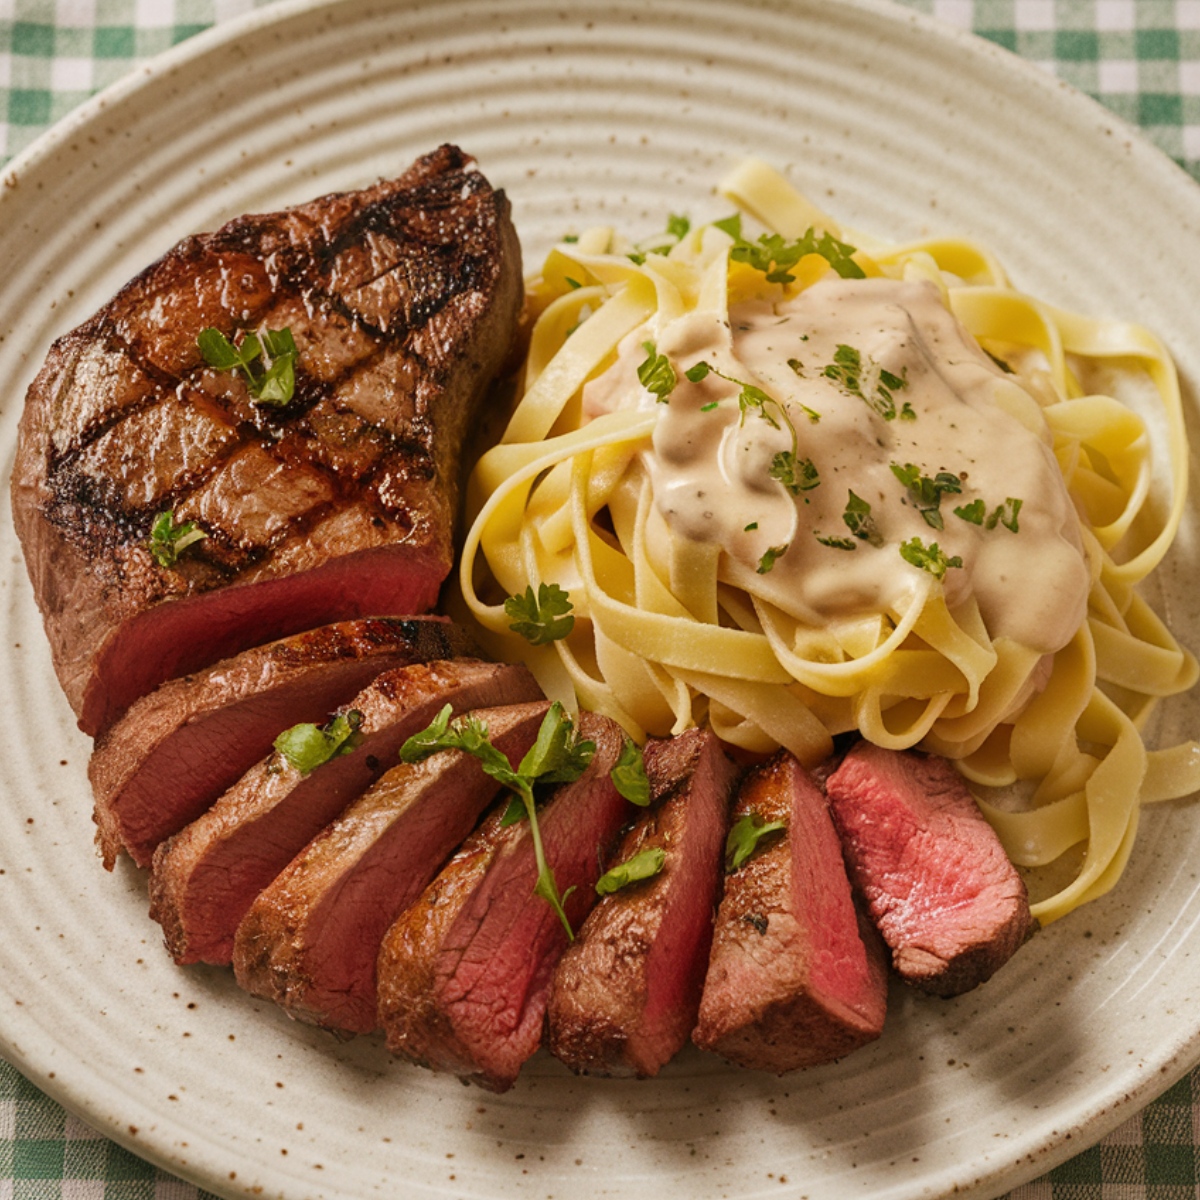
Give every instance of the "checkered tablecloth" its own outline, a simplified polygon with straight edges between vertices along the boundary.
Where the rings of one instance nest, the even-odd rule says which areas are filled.
[[[1088,93],[1143,130],[1146,136],[1200,181],[1200,0],[901,0],[905,4],[994,41]],[[271,0],[0,0],[0,165],[76,105],[155,54],[212,25]],[[207,1200],[209,1194],[151,1167],[65,1112],[4,1063],[0,1061],[0,1200]],[[1039,1180],[1011,1192],[1007,1200],[1200,1200],[1200,1068],[1097,1145]]]

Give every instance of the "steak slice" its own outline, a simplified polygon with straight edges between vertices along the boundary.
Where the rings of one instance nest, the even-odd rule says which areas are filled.
[[[659,874],[602,897],[561,959],[554,976],[548,1011],[548,1044],[551,1052],[575,1072],[651,1077],[685,1045],[695,1024],[709,955],[730,804],[738,772],[711,731],[692,729],[673,739],[647,742],[644,758],[652,793],[652,806],[627,833],[614,859],[618,864],[659,848],[665,855]]]
[[[783,751],[747,776],[734,807],[734,822],[756,815],[766,822],[784,822],[787,832],[764,837],[746,862],[727,877],[714,932],[713,946],[693,1041],[739,1065],[780,1073],[837,1059],[880,1035],[885,1018],[887,975],[882,948],[871,930],[864,941],[835,831],[823,795],[794,757]]]
[[[904,980],[922,990],[946,997],[961,994],[989,978],[1023,943],[1037,925],[1030,912],[1025,884],[975,803],[961,775],[948,760],[911,751],[892,751],[860,740],[825,783],[852,879],[865,897],[872,918],[890,948],[894,967]]]
[[[459,711],[541,699],[540,689],[525,667],[466,660],[451,660],[401,667],[381,675],[342,710],[361,713],[360,742],[350,753],[338,755],[305,775],[276,751],[254,766],[206,812],[156,849],[150,881],[151,916],[162,924],[166,945],[178,963],[201,961],[223,965],[230,963],[235,931],[253,901],[309,841],[391,766],[406,738],[426,727],[447,702]]]
[[[292,1016],[344,1032],[367,1033],[377,1028],[376,962],[384,933],[397,917],[414,903],[449,856],[472,831],[484,809],[501,788],[473,755],[455,749],[412,764],[400,763],[385,774],[337,820],[320,833],[254,901],[237,930],[232,959],[239,984],[248,991],[281,1004]],[[550,704],[546,702],[475,711],[487,726],[491,741],[515,769],[534,742]]]
[[[337,620],[427,611],[452,565],[461,442],[476,419],[485,386],[510,355],[522,299],[520,251],[504,193],[493,191],[470,157],[445,145],[397,178],[276,213],[240,217],[217,231],[187,238],[136,277],[91,319],[57,340],[27,394],[12,483],[14,519],[63,689],[84,731],[95,735],[156,685],[258,644]],[[282,405],[256,401],[241,371],[207,367],[196,339],[209,326],[235,341],[243,331],[291,331],[297,348],[294,394]],[[193,521],[207,536],[166,567],[150,551],[150,531],[165,512],[177,523]]]
[[[501,825],[502,807],[488,817],[414,905],[385,933],[378,964],[379,1010],[389,1050],[437,1070],[449,1071],[498,1093],[509,1088],[540,1043],[552,973],[568,941],[565,930],[550,905],[534,893],[537,874],[529,823]],[[601,861],[628,815],[628,805],[618,794],[609,774],[620,754],[624,734],[609,718],[581,712],[579,732],[596,743],[596,754],[580,780],[561,786],[539,813],[546,859],[552,868],[572,927],[577,927],[592,906]]]
[[[279,731],[304,722],[320,723],[383,671],[414,662],[456,657],[476,652],[470,637],[444,618],[370,618],[333,624],[248,650],[196,674],[169,681],[135,703],[121,719],[98,738],[88,769],[94,793],[97,839],[106,867],[111,870],[122,847],[140,867],[149,865],[156,846],[195,819],[269,751]]]

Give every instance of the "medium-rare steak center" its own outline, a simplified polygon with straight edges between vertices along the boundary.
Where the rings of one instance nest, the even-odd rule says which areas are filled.
[[[134,700],[162,682],[254,645],[343,618],[417,613],[431,608],[452,563],[460,451],[486,385],[504,362],[513,341],[522,295],[520,251],[504,193],[493,191],[470,158],[446,145],[395,179],[274,214],[241,217],[216,232],[187,238],[132,281],[88,322],[57,340],[27,396],[12,487],[14,516],[61,683],[86,733],[101,732]],[[251,357],[252,344],[264,349],[250,368],[230,369],[200,347],[205,333]],[[263,375],[279,363],[292,375],[287,387],[262,387]],[[185,529],[165,554],[153,539]]]

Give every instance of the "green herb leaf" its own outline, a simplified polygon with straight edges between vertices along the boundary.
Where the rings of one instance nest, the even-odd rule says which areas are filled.
[[[972,524],[982,526],[986,513],[986,507],[982,498],[978,498],[968,504],[955,507],[953,511],[955,515]]]
[[[175,524],[173,510],[166,510],[155,517],[147,543],[148,548],[152,556],[161,567],[169,568],[174,566],[179,556],[185,549],[208,536],[203,530],[199,529],[193,520]]]
[[[843,513],[843,521],[854,537],[863,540],[876,547],[882,545],[883,540],[872,515],[871,505],[850,490],[848,494],[848,500]]]
[[[245,332],[237,345],[213,326],[200,331],[196,341],[206,364],[217,370],[239,370],[244,374],[250,394],[257,402],[281,407],[293,399],[295,384],[295,367],[298,351],[290,328],[261,331],[261,337],[252,332]],[[265,369],[260,373],[256,373],[254,364],[264,359]]]
[[[427,729],[409,738],[399,752],[402,762],[417,762],[440,750],[459,749],[476,757],[486,773],[516,794],[501,820],[501,824],[510,824],[521,818],[520,806],[529,820],[538,874],[534,892],[549,903],[559,918],[570,940],[574,937],[563,904],[571,889],[560,895],[551,869],[546,860],[541,837],[533,788],[535,783],[570,782],[582,775],[594,755],[595,743],[577,738],[573,723],[557,700],[547,712],[535,741],[516,770],[512,769],[506,756],[490,742],[486,724],[473,714],[450,721],[451,707],[448,703]]]
[[[791,270],[805,255],[816,254],[824,258],[838,275],[844,278],[864,278],[864,272],[852,258],[855,248],[834,238],[828,233],[818,235],[811,226],[802,237],[790,242],[778,233],[760,235],[754,243],[743,237],[740,213],[735,215],[712,224],[735,240],[729,256],[734,261],[743,262],[763,273],[768,281],[785,284],[795,280]]]
[[[667,233],[679,240],[689,233],[691,226],[688,216],[671,214],[668,218],[666,229]]]
[[[961,557],[956,555],[948,558],[935,541],[927,547],[915,536],[907,542],[900,544],[899,551],[902,557],[911,564],[927,571],[939,580],[943,578],[949,568],[960,568],[964,565]]]
[[[822,375],[835,383],[850,396],[860,399],[885,420],[894,420],[898,414],[894,393],[908,386],[906,374],[896,375],[863,356],[859,350],[846,344],[838,344],[835,349],[834,360],[823,368]],[[917,416],[907,401],[899,412],[900,419],[911,420]]]
[[[853,551],[857,549],[857,543],[853,538],[841,537],[830,535],[823,535],[818,532],[814,531],[814,536],[819,543],[831,548],[847,551]]]
[[[700,361],[686,371],[685,376],[691,383],[698,383],[707,377],[711,370],[709,364],[704,361]]]
[[[640,807],[647,807],[651,800],[651,791],[650,784],[645,768],[642,750],[631,738],[624,741],[617,763],[610,772],[610,776],[619,794],[628,801]]]
[[[766,822],[759,813],[748,813],[733,824],[727,836],[725,850],[725,861],[727,874],[739,869],[752,855],[764,837],[787,829],[786,823],[779,821]]]
[[[637,369],[638,379],[645,388],[658,398],[658,402],[666,402],[677,383],[676,373],[668,357],[657,353],[655,345],[652,341],[645,341],[642,345],[648,356]]]
[[[993,529],[998,522],[1015,534],[1019,532],[1018,515],[1023,503],[1021,499],[1008,497],[1003,504],[998,506],[988,517],[986,523],[986,528]]]
[[[769,472],[770,477],[780,482],[794,495],[817,487],[820,482],[819,472],[810,458],[798,459],[792,451],[780,451],[774,456]]]
[[[324,728],[311,723],[297,724],[279,734],[274,742],[274,749],[305,776],[335,757],[349,753],[362,741],[360,730],[363,715],[357,709],[335,716]]]
[[[921,475],[919,467],[909,462],[902,467],[892,462],[890,468],[897,479],[906,487],[908,498],[930,527],[939,530],[945,528],[940,509],[941,496],[945,493],[954,494],[962,493],[962,483],[960,477],[948,472],[940,472],[932,478]]]
[[[756,570],[757,574],[765,574],[771,571],[777,560],[785,553],[788,548],[788,544],[777,546],[769,548],[761,557]]]
[[[624,862],[615,866],[599,878],[595,886],[596,893],[602,896],[611,894],[633,883],[656,877],[662,870],[665,862],[665,850],[660,847],[655,847],[640,852]]]
[[[759,525],[758,521],[755,521],[748,524],[744,527],[744,531],[753,531],[758,529]]]
[[[573,604],[569,598],[569,593],[556,584],[540,582],[536,598],[530,584],[524,594],[507,597],[503,611],[512,619],[509,628],[534,645],[544,645],[568,636],[572,630],[575,619],[572,614]]]

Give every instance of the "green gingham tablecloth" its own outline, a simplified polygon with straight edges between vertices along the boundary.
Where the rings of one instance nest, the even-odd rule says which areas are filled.
[[[1083,90],[1138,127],[1155,144],[1200,181],[1200,0],[901,0],[905,4],[999,44]],[[269,0],[0,0],[0,165],[74,107],[146,59],[219,21],[230,19]],[[98,1134],[43,1095],[10,1066],[0,1060],[0,1200],[209,1200],[209,1194],[149,1165]],[[1006,1200],[1200,1200],[1200,1067],[1097,1145],[1040,1179],[1011,1192]]]

